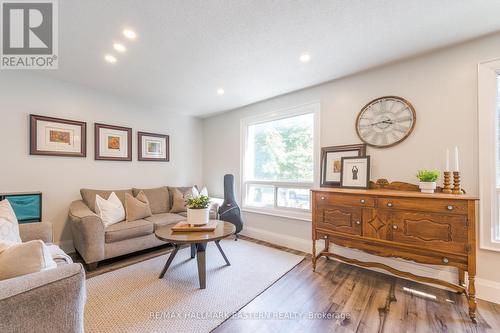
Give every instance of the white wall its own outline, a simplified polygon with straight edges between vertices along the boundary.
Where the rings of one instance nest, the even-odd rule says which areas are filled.
[[[178,185],[201,184],[202,176],[201,166],[202,162],[202,125],[199,119],[178,115],[160,110],[152,110],[132,103],[119,97],[107,95],[84,87],[18,71],[1,71],[0,79],[0,192],[21,191],[43,191],[43,219],[53,222],[55,240],[63,245],[67,249],[71,248],[71,232],[66,222],[69,204],[72,200],[80,199],[79,188],[90,188],[113,189],[137,187],[151,187],[163,185]],[[29,113],[83,121],[87,121],[87,158],[29,156]],[[94,122],[131,127],[133,131],[132,142],[133,162],[105,161],[94,161]],[[137,162],[137,131],[148,131],[170,135],[170,162]]]
[[[223,191],[221,180],[224,173],[233,173],[239,180],[240,146],[240,121],[243,117],[277,110],[317,100],[321,102],[321,146],[359,143],[354,127],[356,117],[361,108],[372,99],[386,95],[402,96],[412,102],[417,112],[417,122],[415,130],[407,140],[393,148],[383,149],[368,149],[368,154],[372,156],[371,161],[372,180],[382,178],[416,183],[415,174],[417,169],[426,168],[442,169],[445,148],[457,145],[460,149],[463,186],[470,194],[478,195],[477,68],[477,63],[500,56],[500,33],[425,55],[379,68],[275,98],[205,119],[204,124],[204,182],[212,192],[222,195]],[[311,225],[307,222],[248,213],[245,216],[247,234],[304,250],[310,250]],[[478,250],[478,293],[480,297],[494,299],[500,303],[500,253]],[[399,260],[377,259],[382,262],[390,261],[401,266],[410,266],[414,271],[447,279],[457,279],[449,270],[434,269],[420,265],[403,263]],[[362,253],[346,250],[351,257],[368,257]]]

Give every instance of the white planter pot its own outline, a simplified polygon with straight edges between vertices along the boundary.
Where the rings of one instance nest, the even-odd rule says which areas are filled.
[[[192,209],[188,208],[187,211],[187,220],[188,224],[197,225],[206,225],[209,221],[209,212],[210,208],[196,209]]]
[[[419,183],[419,187],[421,191],[421,192],[426,193],[434,193],[434,191],[436,188],[436,182],[421,182]]]

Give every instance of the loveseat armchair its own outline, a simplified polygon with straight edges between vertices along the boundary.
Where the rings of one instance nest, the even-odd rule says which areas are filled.
[[[25,275],[0,281],[0,332],[83,332],[84,306],[86,294],[85,287],[85,273],[82,265],[75,263],[68,264],[59,262],[57,268]],[[52,243],[52,224],[45,222],[40,223],[19,224],[21,239],[25,242],[38,239],[48,243]]]

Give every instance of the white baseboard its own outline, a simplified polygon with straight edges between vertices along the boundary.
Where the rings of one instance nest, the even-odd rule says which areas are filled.
[[[476,290],[477,298],[491,302],[495,303],[500,304],[500,283],[495,281],[480,278],[476,278]]]
[[[403,271],[407,271],[412,273],[418,275],[436,278],[451,282],[456,283],[458,278],[456,269],[447,267],[421,264],[397,258],[388,258],[376,256],[358,250],[341,247],[334,245],[334,252],[346,257],[363,261],[369,261],[382,263],[393,267]],[[243,235],[271,243],[308,253],[312,252],[312,240],[277,233],[262,229],[245,226],[242,232]],[[488,280],[480,278],[476,278],[476,293],[478,298],[500,304],[500,283],[495,281]],[[366,268],[376,271],[391,275],[393,275],[384,270],[375,268]],[[318,241],[317,248],[322,248],[324,242]]]

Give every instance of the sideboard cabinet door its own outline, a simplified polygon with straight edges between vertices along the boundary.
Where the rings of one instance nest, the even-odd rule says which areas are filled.
[[[453,253],[465,253],[467,241],[467,220],[466,216],[425,213],[401,212],[395,212],[392,214],[392,240],[398,242],[410,245],[418,246],[423,248]]]
[[[330,205],[332,206],[321,206],[317,207],[316,215],[317,227],[333,231],[346,233],[350,234],[361,235],[362,226],[361,223],[361,208],[340,206]]]

